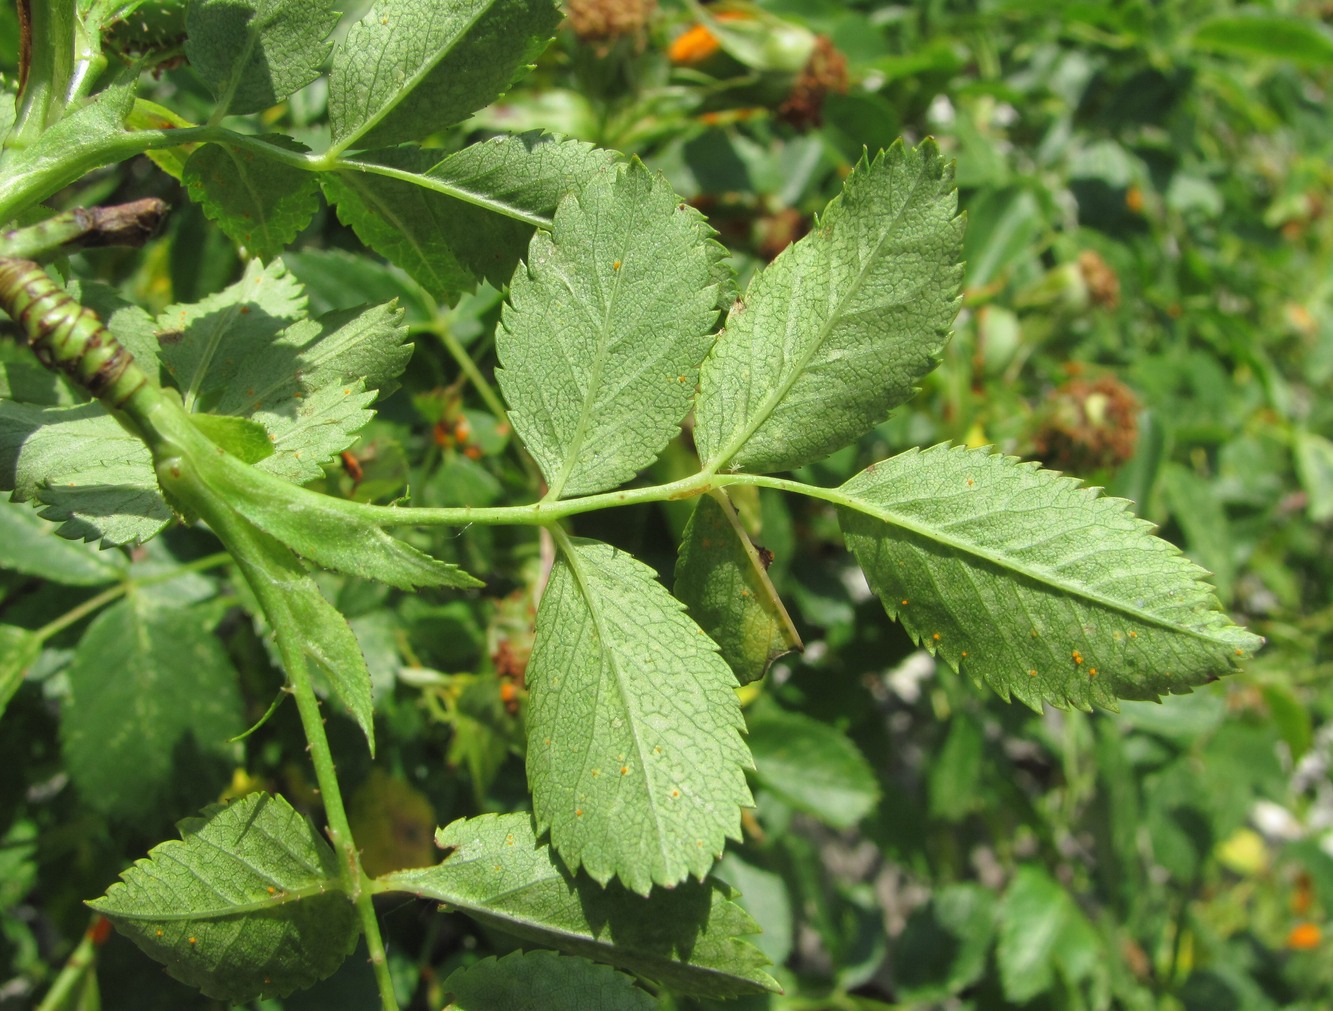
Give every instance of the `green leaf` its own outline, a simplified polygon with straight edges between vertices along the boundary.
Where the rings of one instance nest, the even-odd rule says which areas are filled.
[[[1217,15],[1201,24],[1193,36],[1193,44],[1200,49],[1243,56],[1274,59],[1311,67],[1325,67],[1333,65],[1333,34],[1327,27],[1307,18],[1300,18],[1258,11],[1249,11],[1236,15]]]
[[[1076,984],[1092,972],[1098,955],[1105,956],[1095,932],[1065,889],[1042,868],[1034,865],[1022,865],[1010,883],[998,909],[998,936],[996,958],[1002,986],[1008,1002],[1014,1005],[1024,1003],[1054,986],[1057,971]]]
[[[319,208],[319,185],[315,175],[262,155],[260,148],[207,144],[195,151],[185,164],[182,177],[191,199],[202,206],[206,216],[253,256],[266,261],[276,257],[308,225]],[[272,145],[291,150],[304,150],[301,146],[280,135],[262,138]]]
[[[959,305],[963,221],[957,215],[952,170],[929,140],[914,149],[898,143],[872,161],[862,160],[810,234],[786,250],[755,279],[730,314],[723,332],[702,367],[694,433],[702,460],[712,470],[778,471],[815,461],[861,436],[912,396],[921,377],[934,368]]]
[[[742,685],[759,679],[776,658],[804,646],[768,576],[766,564],[740,525],[736,513],[724,493],[718,492],[700,498],[681,541],[675,572],[675,596],[687,605],[691,615],[714,641]]]
[[[375,749],[371,677],[358,642],[345,617],[326,598],[287,547],[234,513],[220,534],[261,601],[272,627],[286,638],[294,652],[283,654],[287,666],[307,659],[313,662],[312,677],[324,694],[332,694],[365,735],[372,756]]]
[[[644,898],[614,883],[604,888],[585,877],[571,874],[548,846],[537,844],[531,817],[518,813],[461,819],[436,832],[436,843],[450,852],[438,866],[397,872],[377,880],[381,890],[403,890],[436,900],[509,934],[613,965],[689,996],[722,998],[779,989],[763,968],[766,958],[741,936],[758,932],[756,923],[732,901],[728,889],[716,882],[687,882]]]
[[[264,997],[284,997],[331,975],[354,948],[359,935],[354,907],[338,886],[337,856],[312,825],[281,798],[255,792],[226,807],[216,806],[178,824],[183,840],[158,844],[101,897],[88,903],[151,957],[165,965],[170,975],[215,999],[240,1003]]]
[[[258,465],[268,472],[297,483],[320,477],[320,465],[344,450],[373,415],[368,408],[379,392],[390,392],[411,355],[401,312],[391,305],[335,311],[315,319],[304,319],[304,292],[278,260],[262,268],[253,260],[241,281],[193,306],[172,306],[159,317],[164,363],[181,388],[187,409],[247,418],[264,426],[275,451]]]
[[[995,931],[995,896],[988,890],[975,884],[957,883],[940,888],[927,903],[912,912],[894,950],[895,981],[902,999],[910,1003],[944,1000],[982,979]]]
[[[62,750],[69,772],[83,799],[92,809],[124,818],[140,817],[154,810],[173,779],[179,748],[193,748],[210,755],[224,752],[227,738],[243,728],[236,671],[213,630],[214,610],[197,607],[161,609],[137,595],[108,608],[97,617],[82,638],[67,671],[70,693],[61,715]]]
[[[787,804],[839,829],[851,828],[873,809],[880,796],[875,774],[855,744],[840,730],[800,713],[785,710],[775,704],[761,703],[747,711],[748,741],[754,758],[756,779],[767,790],[784,800]]]
[[[191,461],[210,495],[253,525],[307,559],[327,568],[409,590],[422,586],[468,588],[485,585],[454,565],[436,560],[386,533],[383,529],[362,519],[344,501],[304,489],[230,457],[201,455]],[[195,416],[196,421],[213,416]]]
[[[496,347],[503,366],[495,375],[509,403],[513,425],[547,477],[551,497],[585,494],[617,486],[651,463],[677,430],[693,399],[699,365],[712,342],[716,295],[710,271],[722,248],[701,238],[696,211],[681,203],[667,182],[636,161],[595,177],[580,194],[566,198],[556,212],[552,233],[538,232],[532,239],[527,267],[515,272]]]
[[[538,610],[535,643],[526,674],[529,691],[527,767],[537,822],[571,869],[585,868],[600,883],[616,876],[631,889],[645,895],[654,884],[674,885],[691,874],[702,879],[723,849],[725,838],[740,838],[740,807],[752,804],[743,771],[751,762],[740,732],[743,725],[732,674],[712,643],[642,563],[606,544],[575,540],[555,565]]]
[[[1322,523],[1333,518],[1333,441],[1323,436],[1300,428],[1294,434],[1294,457],[1297,474],[1307,497],[1307,515],[1313,523]]]
[[[213,411],[223,392],[233,385],[234,378],[252,357],[264,353],[286,326],[306,316],[306,302],[303,290],[279,259],[264,265],[252,259],[240,281],[196,303],[171,305],[156,318],[161,362],[179,390],[189,411]],[[271,366],[288,365],[289,355]]]
[[[234,114],[257,113],[273,106],[318,77],[332,45],[326,39],[339,18],[325,0],[191,0],[186,17],[186,56],[215,96],[221,111]]]
[[[254,464],[272,455],[274,450],[265,429],[255,421],[223,415],[197,414],[192,416],[193,423],[209,440],[232,456],[247,464]]]
[[[492,1011],[498,1007],[509,1011],[650,1011],[660,1006],[655,998],[635,985],[632,978],[579,957],[560,956],[552,952],[538,950],[529,952],[515,951],[501,959],[489,958],[454,971],[444,981],[443,990],[450,995],[450,1008],[459,1011]]]
[[[71,407],[45,408],[0,401],[0,474],[16,499],[42,503],[41,516],[60,524],[60,536],[89,540],[100,539],[104,545],[134,545],[155,536],[173,517],[158,488],[149,452],[143,442],[122,428],[97,402]]]
[[[448,302],[483,278],[498,288],[506,284],[528,246],[535,224],[548,225],[560,199],[612,164],[615,154],[576,140],[561,140],[537,133],[518,136],[498,137],[471,145],[438,161],[438,154],[405,147],[377,153],[369,160],[339,163],[337,171],[321,176],[326,195],[343,223],[351,226],[363,242],[401,268],[435,296]],[[402,178],[391,178],[362,169],[367,164],[392,167]]]
[[[126,569],[125,557],[118,552],[106,553],[59,538],[54,525],[41,519],[30,507],[17,503],[0,503],[0,568],[36,576],[65,585],[95,586],[122,579]]]
[[[335,151],[389,146],[422,138],[461,121],[494,100],[516,81],[549,43],[561,14],[550,0],[453,0],[449,4],[423,0],[379,0],[350,31],[335,53],[329,85],[329,112]]]
[[[30,630],[10,625],[0,624],[0,716],[4,713],[8,703],[21,685],[27,670],[37,659],[43,649],[43,639]]]
[[[1184,691],[1228,672],[1263,643],[1220,612],[1201,570],[1170,544],[1151,535],[1151,525],[1133,515],[1124,500],[1103,497],[1074,480],[985,450],[938,446],[925,451],[912,450],[872,466],[843,485],[839,516],[846,540],[890,615],[899,619],[914,640],[981,683],[1040,710],[1041,704],[1116,707],[1116,699],[1147,699]]]

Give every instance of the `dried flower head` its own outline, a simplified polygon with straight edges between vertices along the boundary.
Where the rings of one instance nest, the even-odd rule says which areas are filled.
[[[1134,453],[1138,437],[1137,414],[1139,405],[1135,395],[1122,383],[1111,376],[1094,380],[1074,379],[1053,391],[1040,413],[1042,421],[1034,437],[1034,452],[1048,467],[1084,476],[1103,469],[1113,469],[1125,463]]]
[[[778,118],[801,130],[817,127],[822,121],[822,110],[827,95],[832,92],[845,93],[848,87],[847,59],[833,44],[829,38],[821,35],[816,37],[814,49],[809,59],[798,75],[789,94],[778,109]]]

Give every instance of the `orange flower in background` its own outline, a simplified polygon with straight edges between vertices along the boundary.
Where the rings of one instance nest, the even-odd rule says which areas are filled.
[[[1303,922],[1292,928],[1286,939],[1286,948],[1293,950],[1307,951],[1317,948],[1322,940],[1322,932],[1319,926],[1310,922]]]
[[[717,53],[720,48],[720,42],[707,26],[701,23],[692,26],[674,40],[668,49],[668,57],[673,63],[684,64],[700,63]],[[749,19],[751,15],[736,11],[717,12],[715,18],[719,21],[736,21]]]

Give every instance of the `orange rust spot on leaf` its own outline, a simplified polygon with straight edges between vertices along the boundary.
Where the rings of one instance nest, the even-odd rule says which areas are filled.
[[[1031,677],[1036,677],[1038,672],[1034,669],[1030,669],[1027,674]]]
[[[1078,650],[1074,650],[1071,655],[1073,660],[1075,664],[1083,664],[1083,658],[1081,654]]]
[[[932,639],[937,642],[941,640],[942,636],[939,632],[932,633]]]
[[[623,776],[628,775],[630,769],[626,766],[622,766],[620,769],[620,774]]]
[[[621,260],[615,260],[612,265],[612,269],[616,271],[620,269],[622,264]]]

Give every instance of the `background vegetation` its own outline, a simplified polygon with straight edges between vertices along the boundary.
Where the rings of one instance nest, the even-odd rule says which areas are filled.
[[[900,449],[948,440],[1034,457],[1124,495],[1214,576],[1222,604],[1269,643],[1245,672],[1164,705],[1125,703],[1120,714],[1025,710],[934,667],[871,598],[828,509],[763,493],[743,503],[806,645],[747,695],[758,805],[718,872],[742,891],[787,996],[744,1000],[733,1007],[1319,1008],[1333,991],[1333,696],[1325,689],[1333,659],[1333,132],[1329,128],[1333,40],[1326,3],[786,1],[711,7],[708,31],[693,4],[569,0],[570,17],[530,78],[440,146],[498,131],[541,128],[641,155],[719,228],[744,277],[805,231],[866,147],[932,135],[953,156],[968,221],[966,303],[944,363],[905,411],[801,477],[832,485]],[[139,703],[199,689],[143,684],[123,700],[123,727],[162,759],[132,775],[103,756],[79,756],[79,710],[66,704],[86,621],[51,639],[4,716],[0,760],[0,1008],[36,1006],[90,923],[85,906],[190,809],[261,785],[314,807],[291,707],[245,743],[217,748]],[[446,601],[332,576],[319,578],[357,631],[376,679],[380,750],[374,769],[356,745],[337,750],[369,872],[432,861],[431,830],[459,816],[523,806],[522,678],[544,548],[535,533],[498,529],[440,538],[434,552],[490,579],[487,597]],[[443,306],[403,272],[373,261],[325,208],[284,258],[310,294],[312,313],[397,296],[408,310],[417,349],[404,384],[325,484],[364,501],[391,501],[409,483],[416,505],[493,504],[531,487],[493,410],[491,342],[502,294],[490,288]],[[87,180],[52,203],[73,207],[157,194],[175,205],[165,233],[142,253],[85,252],[76,265],[153,312],[218,291],[243,270],[236,247],[159,167],[143,159]],[[219,723],[240,731],[270,705],[273,664],[200,531],[176,530],[134,552],[132,607],[159,594],[212,603],[224,654],[212,699]],[[439,979],[513,942],[416,902],[381,909],[400,996],[421,1008],[441,1006]],[[4,622],[37,629],[96,597],[25,568],[15,547],[31,534],[26,506],[0,511]],[[114,935],[97,949],[96,987],[107,1007],[209,1007]],[[669,574],[684,514],[657,505],[599,515],[595,532]],[[365,961],[353,956],[326,985],[263,1008],[363,1008],[376,1000]],[[300,137],[325,128],[321,81],[255,123]],[[188,67],[163,66],[160,99],[192,120],[206,119],[213,101]],[[193,560],[199,572],[156,585],[153,574]],[[7,13],[0,48],[13,61],[17,25]],[[167,2],[154,29],[170,39],[178,10]],[[483,367],[479,377],[459,368],[460,347]],[[331,721],[335,745],[357,729]],[[673,477],[669,451],[651,477]],[[370,5],[349,2],[344,26]]]

